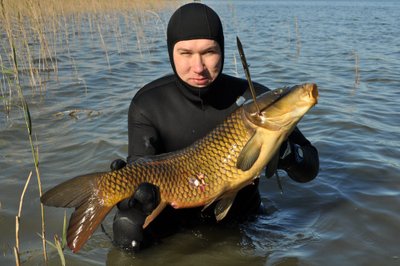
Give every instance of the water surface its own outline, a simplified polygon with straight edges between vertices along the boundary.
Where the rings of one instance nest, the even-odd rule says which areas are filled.
[[[320,156],[320,172],[317,179],[307,184],[299,184],[292,181],[282,173],[283,195],[279,190],[275,180],[262,178],[260,189],[268,213],[239,226],[202,228],[182,232],[167,239],[163,243],[136,255],[125,254],[112,246],[107,236],[99,230],[77,255],[66,250],[67,265],[295,265],[400,265],[399,225],[400,221],[400,181],[398,176],[400,152],[400,109],[398,100],[400,83],[400,24],[398,18],[400,3],[394,1],[205,1],[219,13],[224,25],[226,44],[225,73],[244,77],[235,44],[236,34],[241,38],[254,80],[272,88],[307,82],[318,83],[320,91],[320,103],[305,116],[299,127],[318,149]],[[40,167],[43,185],[46,190],[71,177],[88,172],[107,170],[111,161],[116,158],[125,158],[127,150],[127,110],[131,99],[139,88],[155,78],[171,72],[165,42],[165,27],[172,10],[167,10],[157,16],[149,16],[142,29],[144,38],[138,39],[134,28],[127,27],[120,21],[120,36],[111,29],[102,33],[107,47],[108,63],[99,36],[91,34],[88,26],[83,26],[78,35],[72,35],[68,54],[63,48],[58,52],[59,80],[49,79],[45,93],[28,97],[40,156]],[[0,188],[0,229],[1,265],[14,265],[13,253],[15,220],[20,194],[33,164],[21,110],[15,107],[9,117],[0,112]],[[25,197],[21,223],[21,246],[23,263],[27,265],[41,265],[40,218],[38,190],[34,176]],[[61,233],[64,210],[46,207],[47,238]],[[49,247],[50,265],[59,265],[57,253]],[[111,231],[109,216],[105,224],[106,230]],[[75,117],[68,114],[74,109],[80,110]]]

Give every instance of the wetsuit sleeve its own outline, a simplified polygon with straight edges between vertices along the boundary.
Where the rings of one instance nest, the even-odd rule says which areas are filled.
[[[313,180],[317,175],[319,171],[319,157],[317,149],[308,141],[297,127],[296,127],[288,139],[292,144],[296,144],[300,146],[302,153],[302,158],[295,158],[294,152],[291,152],[294,154],[288,158],[279,161],[278,168],[285,170],[292,179],[298,182],[307,182]]]
[[[160,153],[159,146],[159,135],[157,129],[145,113],[145,110],[135,103],[135,99],[133,99],[131,103],[129,108],[128,119],[128,153],[127,162],[130,163],[140,157],[148,155],[152,155]]]

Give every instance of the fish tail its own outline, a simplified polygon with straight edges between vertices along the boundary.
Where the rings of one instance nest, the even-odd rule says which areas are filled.
[[[44,205],[58,207],[63,207],[67,208],[74,207],[75,209],[70,219],[67,234],[67,242],[69,247],[74,253],[79,251],[80,249],[90,237],[104,218],[112,208],[113,206],[104,205],[104,201],[98,196],[97,179],[105,173],[95,173],[76,177],[61,184],[51,189],[41,196],[41,201]]]

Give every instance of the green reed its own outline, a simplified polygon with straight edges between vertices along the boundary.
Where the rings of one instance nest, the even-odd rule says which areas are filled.
[[[18,97],[23,110],[26,127],[27,131],[33,160],[37,179],[39,192],[39,197],[43,196],[42,195],[42,188],[40,175],[39,164],[39,154],[38,147],[34,143],[33,137],[32,122],[29,107],[23,93],[19,78],[17,57],[13,57],[15,67],[14,83],[17,89]],[[21,217],[23,196],[21,196],[20,205],[20,210],[16,219],[16,245],[14,249],[16,260],[16,264],[19,265],[19,252],[20,250],[18,236],[19,221]],[[47,257],[45,237],[45,226],[44,207],[42,203],[40,205],[42,223],[41,224],[41,232],[43,251],[43,256],[46,263]],[[24,189],[23,195],[24,194],[30,178],[30,175]],[[15,47],[12,47],[12,50],[15,51]]]
[[[67,223],[66,212],[64,212],[64,218],[62,236],[60,241],[60,237],[59,239],[58,235],[54,235],[54,243],[51,242],[47,240],[46,241],[50,246],[57,250],[61,265],[64,266],[66,265],[65,258],[63,251],[66,246],[67,242],[66,239],[67,227]]]

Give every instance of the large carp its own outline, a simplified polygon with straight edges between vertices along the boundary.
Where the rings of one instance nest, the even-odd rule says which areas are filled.
[[[225,217],[238,191],[258,178],[262,170],[272,158],[283,142],[293,130],[299,121],[309,109],[317,103],[318,93],[316,84],[306,84],[298,86],[270,91],[257,97],[256,102],[250,101],[244,104],[230,115],[222,124],[218,126],[205,137],[197,141],[187,148],[174,152],[139,160],[117,171],[90,174],[76,177],[58,185],[45,193],[41,198],[42,203],[49,206],[75,208],[69,222],[67,237],[68,246],[76,253],[81,248],[109,212],[118,202],[131,196],[140,183],[147,182],[155,185],[159,188],[160,196],[160,203],[152,213],[146,218],[144,228],[169,204],[174,208],[188,208],[202,206],[208,207],[212,202],[217,202],[214,212],[218,221]]]

